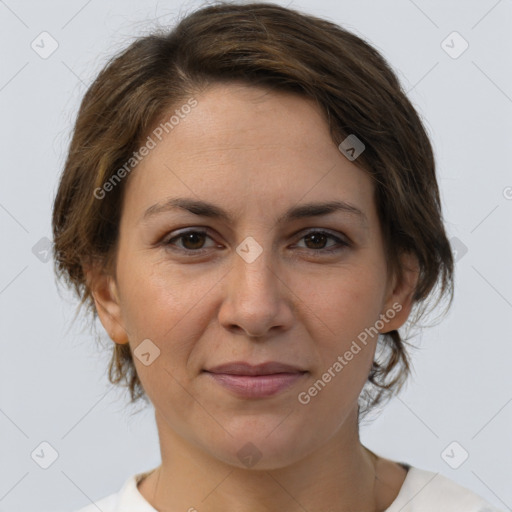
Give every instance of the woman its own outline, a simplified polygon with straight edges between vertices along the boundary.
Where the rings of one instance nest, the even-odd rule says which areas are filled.
[[[171,32],[142,37],[105,67],[84,97],[54,205],[53,224],[57,273],[75,288],[85,306],[99,319],[115,344],[109,374],[112,383],[128,385],[132,400],[148,400],[154,405],[162,458],[160,467],[130,477],[121,490],[84,508],[82,512],[239,510],[480,511],[496,510],[473,492],[440,475],[379,456],[360,443],[359,419],[399,390],[410,371],[405,343],[398,331],[414,312],[419,319],[437,283],[441,296],[453,294],[453,258],[443,225],[431,144],[419,118],[386,61],[366,42],[332,23],[269,3],[221,4],[200,9],[183,19]]]

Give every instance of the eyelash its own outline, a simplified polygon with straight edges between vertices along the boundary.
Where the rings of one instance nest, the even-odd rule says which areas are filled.
[[[211,248],[201,249],[184,249],[176,246],[172,247],[175,244],[171,243],[176,240],[181,240],[190,234],[197,234],[206,236],[211,238],[206,231],[198,229],[188,229],[190,230],[184,231],[173,237],[162,241],[162,243],[166,248],[187,254],[190,257],[203,254]],[[345,249],[351,246],[351,244],[344,240],[324,230],[311,230],[304,234],[300,239],[301,240],[306,237],[313,234],[318,235],[324,235],[329,238],[334,239],[341,247],[326,249],[305,249],[314,253],[331,254]]]

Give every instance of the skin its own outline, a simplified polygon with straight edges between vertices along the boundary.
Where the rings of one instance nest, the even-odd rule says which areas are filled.
[[[396,303],[402,307],[380,332],[396,329],[407,320],[418,273],[411,255],[405,262],[410,268],[401,282],[386,273],[386,259],[370,177],[342,154],[331,140],[325,118],[314,102],[297,95],[231,83],[214,85],[195,97],[199,104],[149,153],[129,177],[124,199],[114,275],[99,267],[87,271],[100,320],[115,343],[129,343],[134,351],[142,340],[150,339],[161,353],[148,367],[134,357],[139,378],[154,407],[163,463],[138,485],[143,496],[156,510],[251,511],[330,511],[334,510],[383,511],[395,499],[406,476],[405,470],[393,461],[375,455],[360,443],[357,422],[357,400],[373,361],[377,338],[373,337],[306,406],[298,401],[298,394],[309,389],[365,329],[369,328]],[[308,370],[293,387],[265,399],[239,398],[213,381],[201,370],[238,359],[252,362],[281,361]],[[183,209],[174,209],[140,220],[147,208],[177,196],[212,202],[230,213],[232,221],[202,217]],[[367,223],[344,211],[281,223],[276,219],[294,205],[343,199],[363,211]],[[250,235],[264,251],[249,264],[235,250]],[[257,464],[249,468],[236,453],[249,442],[262,454]],[[176,238],[183,229],[207,229],[207,235],[191,240]],[[310,239],[306,235],[315,227],[351,244],[345,247],[330,237]]]

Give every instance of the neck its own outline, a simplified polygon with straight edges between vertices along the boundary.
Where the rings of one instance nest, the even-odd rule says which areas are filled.
[[[170,429],[162,418],[156,415],[162,455],[162,465],[149,475],[139,486],[139,490],[146,500],[157,510],[206,510],[213,512],[232,510],[243,512],[274,512],[285,510],[292,512],[302,512],[306,510],[363,510],[369,512],[385,510],[398,492],[390,492],[389,485],[385,499],[378,490],[383,486],[378,476],[378,458],[360,443],[357,425],[357,409],[355,415],[344,423],[357,426],[351,429],[342,426],[340,432],[308,456],[290,465],[269,470],[240,468],[226,463],[213,456]]]

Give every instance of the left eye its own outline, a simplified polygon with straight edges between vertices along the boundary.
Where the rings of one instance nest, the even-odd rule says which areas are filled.
[[[331,248],[327,249],[326,250],[324,246],[328,238],[329,239],[334,240],[338,243],[333,245],[335,248],[337,244],[343,246],[348,246],[349,244],[338,237],[331,234],[327,232],[321,231],[311,231],[305,235],[301,239],[308,241],[313,242],[314,247],[307,247],[307,248],[315,251],[325,249],[324,253],[325,252],[336,250]],[[320,244],[322,247],[318,247]]]
[[[340,238],[328,232],[316,230],[317,231],[311,231],[302,236],[299,240],[305,240],[306,245],[314,245],[305,248],[316,252],[322,251],[325,252],[331,252],[350,245]],[[207,238],[213,241],[211,237],[205,231],[195,230],[189,230],[171,238],[163,242],[165,246],[177,246],[178,249],[188,252],[201,252],[207,249],[203,247],[204,241]],[[325,248],[328,238],[337,242],[329,248]],[[215,247],[215,243],[209,247]],[[174,243],[177,241],[181,242],[178,244]],[[335,247],[337,245],[342,247]]]

